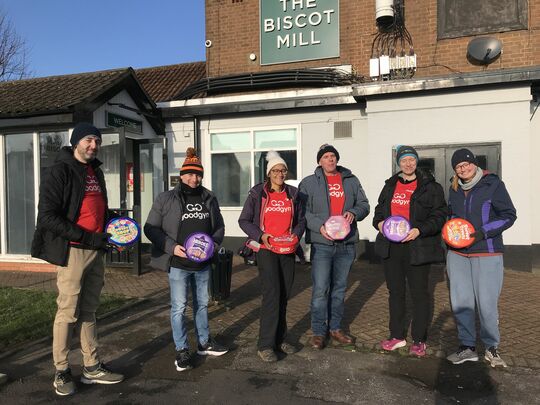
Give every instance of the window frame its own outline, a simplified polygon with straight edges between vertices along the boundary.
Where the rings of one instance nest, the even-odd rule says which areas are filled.
[[[0,194],[0,258],[8,258],[11,260],[29,260],[30,256],[30,251],[28,254],[18,253],[8,253],[7,206],[7,174],[6,137],[11,136],[16,136],[22,134],[32,134],[33,157],[34,165],[33,169],[34,175],[34,222],[37,222],[39,198],[39,189],[41,181],[41,149],[40,136],[42,133],[63,132],[67,132],[68,140],[74,127],[53,127],[35,128],[31,129],[26,127],[15,130],[5,131],[0,132],[0,187],[5,191]]]
[[[212,155],[218,154],[250,153],[250,188],[255,185],[255,154],[259,152],[267,152],[270,148],[255,148],[255,133],[259,131],[286,130],[294,130],[296,135],[296,145],[287,147],[271,148],[277,152],[295,150],[297,162],[296,166],[297,180],[302,179],[301,150],[301,126],[298,124],[294,125],[265,126],[247,127],[240,127],[223,129],[207,130],[207,143],[208,147],[205,156],[208,163],[204,165],[207,166],[211,174],[204,177],[208,179],[208,187],[213,191],[212,176]],[[236,133],[250,133],[250,149],[212,150],[212,134],[233,134]],[[238,206],[234,206],[228,205],[220,206],[221,209],[227,211],[236,211],[242,208],[243,202]]]
[[[447,27],[447,22],[445,10],[446,8],[446,3],[454,0],[437,0],[437,40],[441,40],[459,38],[474,35],[481,35],[520,30],[528,30],[529,12],[527,0],[513,0],[518,8],[518,13],[515,20],[504,24],[482,25],[481,26],[467,27],[451,29]]]

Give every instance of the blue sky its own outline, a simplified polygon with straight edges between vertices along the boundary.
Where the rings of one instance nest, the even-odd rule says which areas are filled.
[[[205,60],[205,41],[204,0],[0,0],[0,10],[7,14],[17,32],[25,41],[28,54],[28,63],[33,77],[37,77],[85,72],[130,66],[136,68],[164,65]]]

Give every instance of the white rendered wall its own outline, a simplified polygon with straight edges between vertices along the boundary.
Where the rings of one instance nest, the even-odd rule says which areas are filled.
[[[185,159],[187,147],[194,147],[194,128],[192,119],[186,121],[182,121],[170,123],[166,123],[165,130],[168,146],[168,169],[169,175],[168,184],[170,187],[170,176],[179,176],[179,170]],[[203,167],[205,167],[205,161],[203,160]],[[202,152],[196,151],[200,154]]]
[[[540,192],[540,176],[535,172],[538,165],[540,146],[540,99],[535,102],[531,102],[531,110],[530,112],[532,117],[530,129],[531,145],[529,152],[529,158],[531,163],[531,167],[528,171],[531,173],[530,180],[530,185],[529,196],[531,207],[531,221],[530,221],[532,240],[532,244],[540,244],[540,233],[536,230],[540,230],[540,213],[538,199]],[[522,153],[526,154],[526,149],[524,149]],[[535,163],[534,168],[533,168],[532,164]]]
[[[532,214],[531,199],[531,189],[522,186],[531,184],[531,156],[526,151],[532,148],[530,137],[530,86],[523,86],[518,88],[474,91],[417,97],[411,97],[388,100],[368,101],[367,109],[369,128],[369,159],[367,163],[370,173],[368,188],[368,197],[374,202],[384,183],[391,173],[391,148],[397,144],[409,144],[414,145],[449,144],[462,145],[479,142],[501,142],[501,156],[502,178],[517,209],[518,219],[512,228],[504,232],[505,243],[511,245],[529,245],[532,237],[530,219]],[[374,229],[369,236],[369,240],[374,240],[376,233]]]
[[[518,219],[513,227],[505,233],[505,243],[511,245],[531,245],[533,230],[540,226],[540,214],[534,214],[532,196],[539,191],[538,176],[532,174],[532,160],[540,146],[540,111],[531,124],[530,85],[505,89],[472,91],[408,97],[398,97],[368,101],[366,111],[361,111],[356,105],[347,110],[319,111],[302,111],[284,114],[200,120],[202,159],[207,174],[203,182],[204,186],[211,187],[209,137],[210,132],[214,131],[259,128],[291,125],[299,128],[300,148],[298,153],[300,178],[312,174],[316,166],[316,152],[322,143],[332,143],[341,154],[340,164],[351,169],[360,180],[370,201],[371,213],[359,226],[360,238],[374,241],[377,232],[371,225],[374,207],[385,180],[392,175],[392,148],[399,144],[424,145],[445,144],[464,145],[481,142],[501,142],[502,176],[518,212]],[[181,164],[186,147],[193,145],[193,130],[192,121],[167,124],[167,134],[175,163],[169,170],[172,176]],[[242,207],[223,209],[227,236],[245,236],[236,223]],[[352,120],[353,137],[345,139],[333,139],[333,122]],[[540,236],[534,236],[535,244],[540,242]]]
[[[353,121],[353,137],[345,140],[333,140],[333,121],[362,120],[360,112],[353,104],[351,110],[343,111],[307,112],[301,114],[293,113],[243,118],[237,118],[201,120],[201,136],[203,155],[203,164],[206,170],[211,169],[210,162],[209,134],[214,131],[259,128],[281,126],[299,126],[300,147],[298,151],[298,162],[300,162],[298,174],[299,179],[313,173],[316,166],[316,154],[320,145],[324,143],[333,143],[342,155],[344,166],[350,160],[356,159],[354,151],[362,149],[356,146],[361,137],[367,137],[366,133],[362,134],[358,133],[364,127]],[[237,208],[223,208],[222,212],[225,222],[227,237],[246,236],[239,227],[237,222],[242,207]],[[211,187],[211,176],[207,175],[203,181],[204,186]]]
[[[136,133],[134,134],[130,133],[130,137],[145,139],[155,138],[157,136],[153,128],[147,121],[143,114],[140,115],[133,111],[128,110],[115,105],[109,105],[105,103],[93,112],[94,125],[99,128],[107,128],[106,119],[106,113],[107,111],[121,116],[139,121],[142,121],[142,133],[139,137]],[[123,90],[107,101],[111,103],[118,103],[123,104],[129,107],[138,109],[138,107],[126,90]]]

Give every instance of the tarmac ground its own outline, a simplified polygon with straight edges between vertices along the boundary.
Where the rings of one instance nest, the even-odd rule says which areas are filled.
[[[59,398],[52,387],[52,364],[50,340],[30,343],[16,352],[0,354],[0,372],[8,374],[8,383],[0,388],[1,403],[94,402],[129,404],[161,403],[248,404],[317,404],[322,403],[401,404],[431,403],[526,404],[540,403],[539,357],[531,343],[540,333],[539,296],[540,276],[507,270],[500,305],[502,345],[500,354],[510,364],[508,369],[492,369],[483,361],[455,366],[443,358],[458,346],[453,316],[449,307],[447,282],[443,266],[433,266],[430,285],[433,298],[433,320],[428,339],[429,355],[422,359],[409,357],[406,347],[391,355],[378,350],[378,342],[387,337],[388,312],[387,293],[381,266],[363,261],[356,262],[350,275],[346,300],[344,326],[356,339],[355,345],[344,347],[330,344],[324,351],[314,351],[306,344],[311,335],[309,305],[311,286],[309,265],[297,265],[294,290],[288,306],[289,337],[303,348],[296,355],[284,356],[276,364],[261,363],[256,354],[260,298],[256,268],[235,260],[230,298],[209,308],[211,330],[218,340],[231,348],[230,353],[218,358],[197,356],[195,369],[179,373],[174,368],[174,350],[169,321],[169,300],[166,273],[148,272],[139,277],[117,270],[107,270],[105,292],[143,298],[139,303],[98,322],[102,358],[113,368],[126,374],[126,382],[109,386],[80,386],[78,394],[70,398]],[[26,273],[1,271],[0,284],[26,288],[55,289],[55,273]],[[76,381],[81,372],[79,351],[73,350],[69,358]],[[190,322],[190,336],[193,340],[193,326]]]

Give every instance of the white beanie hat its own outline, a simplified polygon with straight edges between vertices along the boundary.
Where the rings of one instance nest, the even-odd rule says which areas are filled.
[[[283,165],[288,169],[287,163],[285,161],[279,154],[279,153],[273,150],[271,150],[267,153],[266,157],[267,163],[268,161],[266,173],[268,176],[270,172],[273,167],[279,164]]]

